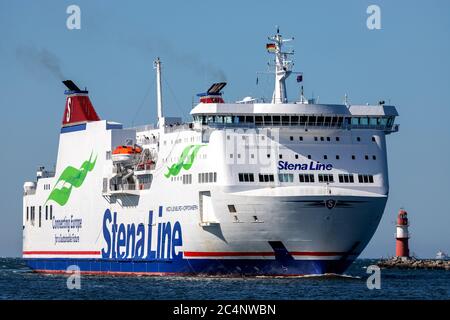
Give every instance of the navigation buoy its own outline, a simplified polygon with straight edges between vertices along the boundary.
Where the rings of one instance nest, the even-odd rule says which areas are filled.
[[[398,214],[397,220],[396,235],[396,257],[404,257],[409,258],[409,248],[408,244],[409,238],[408,228],[409,224],[408,222],[407,213],[405,210],[401,209]]]

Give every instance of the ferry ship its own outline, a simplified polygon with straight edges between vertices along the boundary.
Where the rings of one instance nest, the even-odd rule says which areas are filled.
[[[373,105],[321,104],[300,94],[296,101],[288,101],[285,82],[289,76],[296,75],[297,81],[302,83],[303,75],[293,70],[292,53],[285,43],[293,39],[285,38],[277,31],[266,46],[267,51],[274,56],[274,90],[271,101],[249,97],[236,102],[225,102],[222,90],[227,83],[215,83],[205,92],[198,95],[199,103],[190,110],[192,122],[183,122],[181,118],[164,116],[161,82],[161,60],[155,59],[158,124],[126,128],[120,123],[101,119],[91,103],[87,90],[82,90],[72,81],[64,80],[66,100],[60,133],[55,172],[39,167],[36,181],[25,182],[23,200],[23,258],[34,271],[48,273],[66,272],[70,266],[76,266],[85,274],[291,276],[334,273],[343,273],[365,248],[376,230],[384,210],[389,191],[386,136],[398,131],[396,107],[380,102]]]

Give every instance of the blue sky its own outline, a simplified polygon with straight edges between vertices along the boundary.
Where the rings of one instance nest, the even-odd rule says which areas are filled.
[[[2,177],[0,209],[0,256],[19,256],[21,252],[21,214],[23,182],[34,178],[36,167],[41,164],[52,166],[56,158],[59,128],[64,106],[64,88],[58,75],[75,80],[82,87],[88,87],[93,103],[101,117],[121,122],[127,126],[153,122],[156,114],[155,82],[152,60],[159,55],[164,63],[164,98],[166,115],[187,117],[195,94],[206,89],[212,81],[226,80],[225,99],[236,100],[248,95],[269,97],[272,92],[272,79],[262,77],[256,87],[256,71],[264,71],[270,58],[265,51],[266,37],[274,32],[277,23],[282,34],[294,37],[296,69],[304,72],[305,94],[317,97],[324,103],[342,102],[346,93],[351,103],[375,103],[381,99],[397,106],[399,113],[400,133],[388,136],[388,151],[391,191],[383,219],[372,241],[363,253],[363,257],[380,257],[394,254],[395,216],[402,205],[408,210],[411,222],[411,250],[420,257],[434,256],[438,249],[450,251],[450,210],[446,200],[450,195],[450,125],[450,1],[355,1],[229,1],[223,2],[201,1],[16,1],[0,0],[0,105],[2,113],[0,132],[3,142],[3,150],[0,154]],[[66,7],[75,3],[81,7],[81,30],[67,30],[66,25]],[[373,3],[381,7],[381,30],[370,30],[366,27],[367,7]],[[289,85],[289,98],[294,99],[299,94],[293,80]]]

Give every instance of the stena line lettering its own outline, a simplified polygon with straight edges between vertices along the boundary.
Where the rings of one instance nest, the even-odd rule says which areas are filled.
[[[291,171],[295,170],[299,170],[304,171],[302,170],[315,171],[327,171],[332,170],[333,166],[332,164],[326,164],[318,162],[313,162],[312,160],[309,164],[303,163],[304,164],[298,163],[291,163],[287,161],[279,161],[278,164],[278,170],[287,170]]]
[[[135,223],[126,224],[117,222],[117,212],[112,213],[108,208],[104,213],[103,222],[103,235],[105,242],[105,248],[101,249],[102,258],[109,259],[132,259],[155,260],[173,260],[182,258],[182,253],[179,249],[183,245],[181,224],[177,221],[172,224],[171,222],[159,222],[157,225],[153,223],[153,211],[149,210],[148,222],[147,226],[142,223],[136,225]],[[159,206],[159,216],[162,216],[163,207]],[[156,231],[156,243],[153,243],[153,235]]]

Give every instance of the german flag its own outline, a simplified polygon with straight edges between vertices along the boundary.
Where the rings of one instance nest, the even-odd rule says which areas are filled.
[[[276,50],[276,45],[274,44],[266,44],[266,48],[268,52],[275,52]]]

